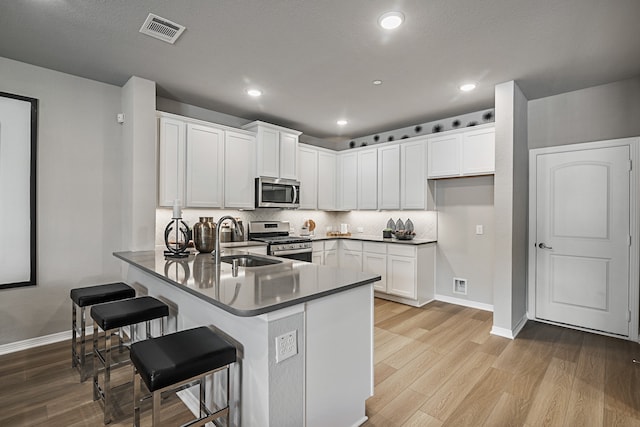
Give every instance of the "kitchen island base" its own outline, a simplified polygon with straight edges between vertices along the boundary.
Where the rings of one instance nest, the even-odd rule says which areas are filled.
[[[170,318],[168,332],[200,326],[211,326],[233,340],[240,350],[241,369],[232,370],[230,380],[239,385],[231,388],[236,391],[231,398],[232,426],[356,426],[366,421],[365,400],[373,394],[373,285],[370,283],[255,316],[238,316],[224,310],[154,274],[130,264],[125,270],[126,282],[140,291],[167,302],[173,308]],[[296,338],[296,350],[293,356],[277,362],[277,339],[294,331]]]

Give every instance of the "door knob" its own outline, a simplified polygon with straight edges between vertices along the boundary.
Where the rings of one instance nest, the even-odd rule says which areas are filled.
[[[541,249],[553,249],[552,247],[548,246],[544,243],[541,243],[537,246]]]

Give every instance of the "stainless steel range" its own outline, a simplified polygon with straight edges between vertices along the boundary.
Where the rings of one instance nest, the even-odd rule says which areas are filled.
[[[267,253],[269,255],[292,259],[309,262],[312,262],[312,244],[310,238],[306,237],[289,235],[290,226],[289,222],[279,221],[253,221],[248,224],[248,236],[250,240],[261,241],[268,244]]]

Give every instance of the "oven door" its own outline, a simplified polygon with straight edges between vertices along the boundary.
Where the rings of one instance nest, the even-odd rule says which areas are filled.
[[[299,208],[299,196],[300,182],[293,180],[279,179],[264,177],[256,178],[256,207],[287,208]]]
[[[275,251],[270,251],[269,255],[289,259],[308,262],[312,262],[312,249],[310,248],[308,249],[285,250]]]

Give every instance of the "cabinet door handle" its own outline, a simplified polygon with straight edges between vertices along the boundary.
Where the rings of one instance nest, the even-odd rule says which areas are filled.
[[[541,249],[549,249],[549,250],[553,249],[552,247],[548,246],[544,243],[541,243],[537,246]]]

